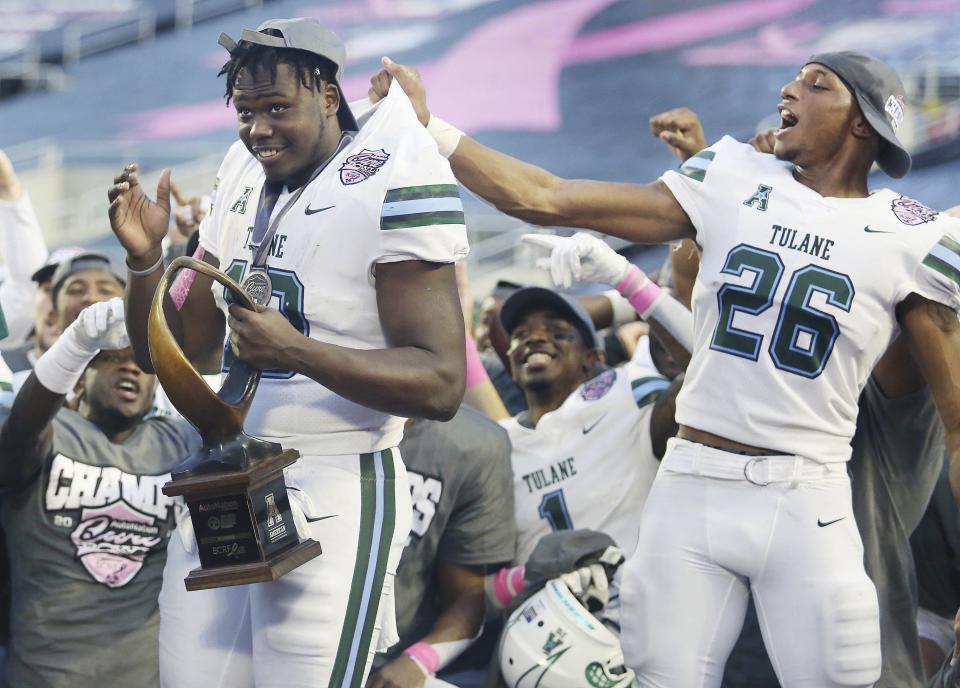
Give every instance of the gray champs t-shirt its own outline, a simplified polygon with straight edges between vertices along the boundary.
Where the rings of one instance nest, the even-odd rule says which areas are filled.
[[[55,418],[52,448],[40,472],[27,485],[4,493],[1,514],[10,554],[12,587],[11,630],[8,683],[19,688],[102,688],[106,686],[159,686],[158,660],[159,594],[169,532],[174,523],[174,500],[160,492],[172,467],[199,448],[199,438],[187,423],[157,417],[144,421],[123,444],[112,444],[100,429],[75,412],[64,408]],[[9,413],[3,408],[0,421]]]
[[[514,558],[516,535],[509,439],[503,429],[474,410],[462,405],[455,417],[446,423],[418,419],[406,429],[400,449],[409,477],[413,515],[411,531],[399,565],[396,581],[396,612],[400,640],[385,656],[377,655],[376,666],[380,666],[428,633],[441,610],[434,580],[435,559],[470,566],[506,563]]]

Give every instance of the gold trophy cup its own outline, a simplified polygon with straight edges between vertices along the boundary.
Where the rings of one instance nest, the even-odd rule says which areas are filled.
[[[225,286],[234,302],[253,310],[253,301],[234,280],[208,264],[190,257],[179,257],[167,268],[155,292],[149,316],[148,337],[150,354],[158,380],[174,406],[198,430],[204,446],[177,466],[162,491],[169,496],[183,496],[190,510],[201,564],[184,579],[188,591],[274,580],[322,553],[320,544],[312,539],[299,539],[292,515],[282,470],[299,459],[299,451],[249,436],[242,429],[262,371],[240,360],[233,362],[219,392],[214,393],[183,353],[167,324],[162,303],[174,276],[181,267],[194,270]]]

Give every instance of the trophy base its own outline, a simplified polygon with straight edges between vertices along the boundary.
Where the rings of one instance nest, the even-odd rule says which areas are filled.
[[[199,567],[190,572],[184,581],[187,591],[194,591],[222,587],[274,581],[295,568],[322,554],[321,544],[312,539],[306,539],[280,554],[265,561],[206,569]]]
[[[283,470],[300,458],[296,450],[281,450],[273,454],[260,457],[242,470],[176,476],[161,489],[167,496],[183,496],[189,508],[196,538],[201,567],[192,571],[185,580],[187,591],[271,581],[321,554],[321,545],[312,539],[301,540],[297,532],[290,506]]]

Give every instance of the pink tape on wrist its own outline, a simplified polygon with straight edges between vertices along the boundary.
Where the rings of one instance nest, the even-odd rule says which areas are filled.
[[[434,674],[440,667],[441,662],[439,655],[430,643],[420,641],[405,649],[403,653],[411,657],[425,669],[428,674]]]
[[[181,310],[198,273],[195,270],[183,269],[178,274],[170,288],[169,294],[177,310]],[[195,259],[202,260],[205,254],[204,248],[198,245],[193,255]]]
[[[488,380],[488,375],[479,356],[476,344],[473,338],[468,333],[465,338],[466,362],[466,389],[470,389]]]
[[[656,283],[651,280],[636,266],[631,265],[625,277],[615,288],[627,299],[636,311],[642,315],[646,315],[649,309],[661,294],[662,290]]]
[[[507,607],[518,594],[522,593],[525,588],[524,573],[524,566],[519,566],[508,569],[502,569],[497,572],[493,581],[493,591],[498,601],[503,607]]]

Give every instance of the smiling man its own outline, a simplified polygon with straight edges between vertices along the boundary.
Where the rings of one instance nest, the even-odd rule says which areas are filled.
[[[391,584],[410,525],[409,490],[398,447],[405,417],[451,418],[463,397],[465,370],[462,320],[453,263],[468,252],[463,214],[455,179],[399,87],[357,122],[338,86],[346,54],[338,38],[311,19],[270,20],[255,30],[244,30],[239,42],[220,36],[231,57],[225,65],[226,97],[236,110],[239,137],[220,168],[215,204],[199,230],[204,259],[234,277],[261,304],[255,312],[226,304],[223,289],[198,276],[181,310],[168,307],[168,319],[188,357],[199,366],[228,369],[237,358],[265,371],[246,420],[246,432],[300,451],[300,460],[285,472],[292,502],[309,519],[309,534],[323,546],[323,554],[274,582],[186,593],[182,578],[200,562],[192,543],[175,538],[170,549],[161,603],[161,677],[173,688],[362,686],[374,653],[396,642]],[[169,220],[169,176],[162,175],[155,204],[145,196],[133,165],[119,174],[109,192],[111,225],[127,252],[129,331],[140,365],[150,368],[146,334],[147,312],[162,270],[161,242]]]
[[[903,120],[904,90],[894,69],[861,52],[839,52],[814,55],[780,91],[781,124],[770,156],[726,136],[648,186],[563,179],[485,147],[429,114],[423,85],[415,71],[385,59],[385,70],[373,77],[372,96],[383,95],[392,76],[400,82],[462,184],[507,213],[538,224],[589,228],[641,243],[694,238],[702,249],[702,263],[693,292],[695,345],[677,406],[678,438],[671,442],[643,512],[636,555],[624,567],[623,651],[643,688],[719,687],[728,654],[742,625],[748,594],[753,594],[766,645],[781,684],[790,687],[872,686],[881,666],[876,592],[864,571],[862,547],[854,520],[846,468],[857,419],[857,400],[873,368],[898,331],[904,332],[944,421],[954,492],[960,496],[960,301],[960,234],[956,221],[886,189],[869,194],[867,180],[873,163],[895,179],[907,174],[911,159],[895,133]]]
[[[160,492],[171,468],[199,447],[199,436],[183,421],[144,417],[152,407],[156,378],[137,367],[127,341],[120,298],[87,307],[36,364],[10,409],[0,406],[0,485],[5,489],[2,514],[12,572],[11,633],[7,681],[23,688],[96,688],[109,685],[158,686],[159,594],[168,536],[174,525],[174,502]],[[65,397],[80,382],[79,410],[64,408]]]
[[[638,514],[653,483],[667,439],[675,434],[674,401],[681,384],[659,376],[634,374],[630,365],[612,369],[604,365],[597,336],[589,316],[575,300],[546,288],[530,287],[516,291],[505,301],[499,316],[510,339],[508,354],[512,376],[524,394],[528,410],[501,422],[510,437],[518,536],[516,562],[525,563],[542,536],[553,531],[586,528],[608,534],[628,557],[634,552],[639,528]]]

